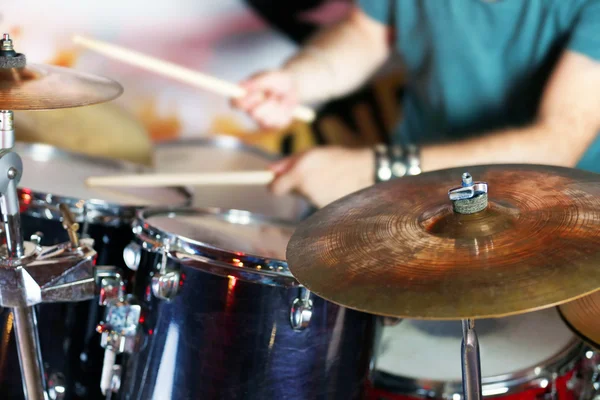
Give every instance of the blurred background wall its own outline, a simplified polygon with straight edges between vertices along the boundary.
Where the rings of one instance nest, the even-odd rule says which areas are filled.
[[[146,0],[45,0],[4,0],[0,14],[0,29],[11,34],[19,51],[26,53],[29,62],[55,64],[114,78],[124,86],[125,94],[115,102],[120,111],[94,119],[88,116],[90,124],[79,124],[84,129],[92,123],[96,129],[114,130],[117,120],[127,118],[140,125],[153,141],[216,135],[231,135],[272,152],[290,153],[323,143],[363,144],[383,140],[400,116],[398,103],[402,95],[402,75],[393,61],[377,75],[373,82],[354,94],[334,102],[319,105],[319,117],[312,125],[297,123],[282,131],[260,131],[247,117],[231,109],[227,99],[100,56],[71,44],[71,36],[79,34],[120,45],[225,79],[236,82],[261,70],[278,66],[320,27],[333,23],[344,16],[350,4],[348,0],[175,0],[166,1]],[[125,123],[118,123],[118,128],[124,131]],[[42,130],[41,126],[32,126],[32,130]]]

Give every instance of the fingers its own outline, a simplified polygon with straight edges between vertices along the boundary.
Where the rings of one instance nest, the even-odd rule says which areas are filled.
[[[270,165],[270,169],[277,175],[270,185],[270,189],[274,194],[279,196],[287,194],[296,189],[301,184],[302,178],[298,164],[304,154],[298,154],[283,159]]]
[[[271,183],[270,188],[273,193],[277,196],[282,196],[290,193],[297,188],[299,181],[298,176],[295,174],[286,173],[279,176]]]
[[[250,109],[249,113],[253,119],[259,123],[263,128],[282,128],[288,125],[292,119],[292,111],[289,100],[281,99],[281,97],[273,94],[263,96],[263,102],[257,102],[255,106]]]
[[[280,175],[288,171],[298,160],[302,153],[300,153],[295,155],[287,157],[273,163],[268,168],[276,174],[276,175]]]
[[[247,113],[263,128],[282,128],[288,125],[292,121],[293,115],[293,110],[296,105],[295,94],[290,76],[283,72],[277,71],[259,74],[240,84],[246,91],[246,95],[241,98],[235,99],[231,102],[233,106]]]
[[[232,100],[233,106],[248,112],[256,107],[263,101],[265,97],[263,91],[254,91],[252,92],[247,92],[248,94],[244,97]]]

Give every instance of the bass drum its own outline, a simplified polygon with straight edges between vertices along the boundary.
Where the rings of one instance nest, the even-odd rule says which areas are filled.
[[[23,173],[18,192],[21,208],[22,229],[26,240],[37,231],[43,233],[41,244],[47,246],[68,241],[68,236],[61,223],[59,203],[66,203],[80,226],[79,236],[93,238],[97,265],[116,265],[126,276],[128,271],[123,262],[123,250],[133,237],[131,224],[138,208],[150,205],[184,205],[189,203],[190,195],[183,188],[93,189],[86,187],[84,181],[87,176],[140,173],[147,171],[144,167],[137,165],[63,151],[49,145],[17,143],[14,149],[23,159]],[[102,352],[98,334],[94,331],[101,316],[97,300],[84,302],[43,304],[36,307],[42,356],[51,394],[60,395],[62,399],[104,399],[99,390],[99,383],[102,364]],[[0,344],[0,398],[23,400],[20,369],[13,331],[12,314],[8,308],[0,312],[0,326],[2,337]]]
[[[198,138],[164,142],[156,146],[154,157],[156,170],[163,173],[190,172],[214,172],[264,170],[273,162],[277,160],[277,156],[265,152],[257,148],[249,146],[234,137],[221,136],[212,138]],[[194,196],[193,203],[194,207],[213,207],[233,209],[240,209],[290,221],[298,221],[310,213],[310,206],[305,200],[296,196],[275,197],[266,186],[242,186],[218,186],[214,187],[206,186],[190,188]]]
[[[483,397],[508,400],[533,400],[549,398],[561,400],[572,400],[589,397],[581,393],[588,393],[595,368],[592,364],[593,355],[569,330],[561,320],[555,308],[507,318],[478,320],[476,324],[480,347]],[[402,400],[427,399],[460,400],[462,396],[461,353],[462,330],[460,321],[449,322],[404,320],[395,326],[384,328],[379,349],[373,389],[369,400]]]

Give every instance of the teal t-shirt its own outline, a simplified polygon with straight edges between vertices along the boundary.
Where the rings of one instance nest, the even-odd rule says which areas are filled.
[[[404,117],[395,140],[424,144],[466,137],[491,130],[520,127],[532,122],[537,112],[543,89],[561,54],[566,50],[578,52],[600,61],[600,0],[359,0],[359,4],[366,14],[383,23],[392,24],[394,43],[402,59],[408,78],[403,105]],[[600,172],[600,134],[578,164],[579,168]]]

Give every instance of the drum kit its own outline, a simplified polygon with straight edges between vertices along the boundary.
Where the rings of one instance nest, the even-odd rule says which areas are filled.
[[[272,158],[230,139],[194,140],[161,144],[155,150],[155,168],[60,150],[50,145],[14,142],[13,111],[53,110],[108,102],[121,94],[123,88],[115,81],[67,69],[27,64],[25,56],[15,51],[8,34],[0,42],[0,196],[4,243],[0,249],[0,390],[2,398],[31,399],[362,399],[477,399],[490,397],[510,399],[592,399],[600,393],[600,322],[600,270],[596,267],[600,252],[600,176],[568,168],[528,165],[475,166],[468,169],[480,182],[461,169],[440,170],[373,186],[339,200],[309,216],[306,203],[293,197],[275,199],[262,187],[88,187],[84,183],[88,176],[142,174],[156,170],[167,172],[262,169]]]

